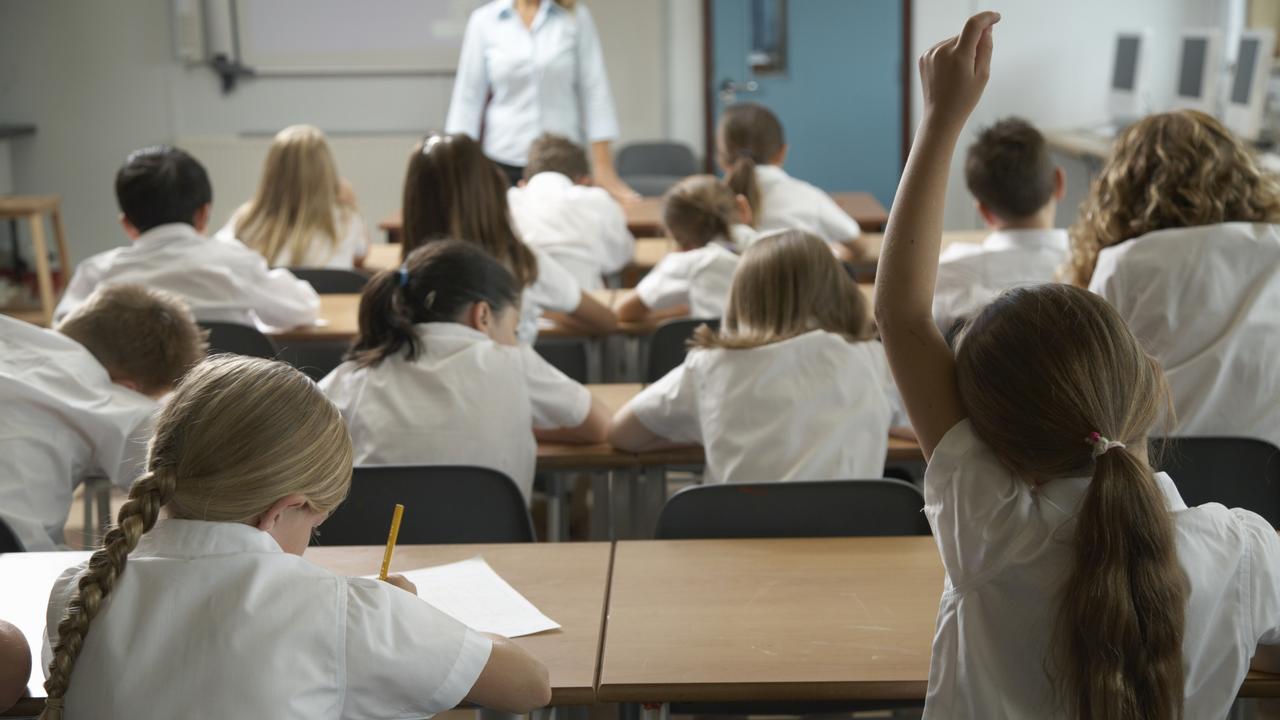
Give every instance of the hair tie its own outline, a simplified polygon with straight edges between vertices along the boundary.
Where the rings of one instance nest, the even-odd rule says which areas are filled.
[[[737,158],[744,158],[752,161],[753,162],[758,162],[755,157],[753,152],[748,149],[739,149],[736,153]]]
[[[1114,448],[1126,448],[1125,444],[1118,441],[1113,441],[1106,438],[1096,431],[1089,434],[1084,441],[1092,446],[1091,454],[1093,458],[1097,458]]]
[[[433,305],[436,298],[436,290],[432,290],[427,293],[425,300],[425,305],[426,309],[431,310]]]
[[[45,701],[46,708],[47,707],[54,710],[62,710],[64,707],[65,699],[62,697],[48,697]]]
[[[398,283],[401,288],[407,287],[409,283],[409,274],[407,268],[403,266],[401,266],[398,271]]]

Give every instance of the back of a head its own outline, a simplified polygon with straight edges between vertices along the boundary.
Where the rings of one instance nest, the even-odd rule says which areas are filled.
[[[719,162],[726,172],[726,182],[733,192],[747,198],[754,215],[758,216],[761,206],[759,188],[755,178],[756,165],[769,163],[784,149],[785,141],[782,126],[777,117],[765,106],[755,103],[741,103],[728,107],[723,111],[717,130],[717,151]]]
[[[664,194],[662,212],[663,223],[667,231],[681,248],[686,250],[701,247],[718,238],[730,239],[730,229],[737,211],[734,194],[725,183],[710,175],[697,175],[683,179]]]
[[[138,285],[104,285],[62,320],[56,330],[84,346],[108,372],[113,381],[131,383],[143,394],[156,395],[171,389],[191,367],[203,359],[207,349],[205,333],[197,324],[187,304],[177,296]]]
[[[1034,126],[1019,118],[1010,116],[981,131],[976,142],[968,150],[965,168],[966,182],[971,193],[984,205],[1003,220],[1010,222],[1022,220],[1035,215],[1052,199],[1055,188],[1055,167],[1044,137]]]
[[[523,288],[537,278],[536,259],[519,238],[512,225],[507,200],[508,183],[498,166],[485,156],[479,143],[464,134],[432,133],[414,148],[409,160],[403,195],[403,252],[405,257],[423,244],[440,239],[456,239],[476,243],[511,270]]]
[[[564,136],[545,133],[535,140],[530,147],[528,159],[524,172],[524,178],[529,179],[540,173],[553,172],[563,174],[575,183],[591,175],[591,170],[585,150]]]
[[[212,201],[212,190],[205,168],[192,156],[178,148],[163,145],[144,148],[131,153],[115,175],[115,190],[118,204],[126,219],[141,233],[161,225],[173,223],[192,223],[199,209]]]
[[[261,253],[273,265],[298,265],[317,236],[332,249],[339,241],[335,217],[338,206],[338,176],[333,156],[322,131],[310,125],[294,125],[281,130],[275,137],[268,151],[258,189],[247,210],[237,221],[236,232],[238,238]]]
[[[1071,254],[1065,280],[1082,287],[1089,285],[1100,250],[1157,230],[1233,222],[1280,223],[1280,186],[1275,177],[1261,170],[1246,146],[1216,119],[1199,111],[1183,110],[1149,116],[1126,129],[1118,138],[1102,172],[1094,182],[1071,231]]]
[[[717,334],[704,326],[695,335],[694,344],[700,347],[746,349],[783,341],[814,330],[823,330],[841,335],[851,341],[866,340],[870,334],[870,324],[865,301],[856,285],[833,255],[825,242],[806,232],[789,230],[760,238],[745,251],[734,275],[727,308],[721,329]]]
[[[1182,640],[1187,594],[1186,578],[1177,561],[1172,520],[1163,495],[1140,451],[1154,425],[1169,408],[1168,390],[1160,365],[1145,352],[1116,310],[1102,298],[1073,286],[1049,284],[1009,290],[978,314],[964,329],[956,356],[957,385],[975,433],[1010,470],[1029,483],[1053,482],[1072,477],[1092,477],[1076,518],[1072,575],[1063,582],[1053,643],[1052,674],[1073,717],[1128,718],[1179,717],[1183,697]],[[1105,445],[1111,439],[1124,447]]]

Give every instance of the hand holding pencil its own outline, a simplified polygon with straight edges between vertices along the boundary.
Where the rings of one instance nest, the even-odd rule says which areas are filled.
[[[398,504],[395,507],[383,560],[379,574],[379,579],[402,589],[415,595],[417,594],[416,586],[401,575],[388,575],[404,510],[404,505]]]

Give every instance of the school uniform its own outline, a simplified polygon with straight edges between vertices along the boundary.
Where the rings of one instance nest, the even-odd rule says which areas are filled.
[[[29,551],[60,550],[74,491],[88,477],[101,477],[126,490],[144,467],[147,443],[157,403],[153,399],[112,382],[107,371],[85,347],[65,335],[0,315],[0,427],[0,516]]]
[[[592,405],[589,392],[541,358],[530,346],[504,346],[492,341],[486,334],[462,324],[443,322],[414,325],[419,344],[419,355],[410,361],[403,353],[383,360],[379,365],[362,369],[353,362],[344,363],[321,381],[320,388],[341,411],[352,437],[355,464],[471,465],[497,469],[513,479],[527,499],[530,495],[536,463],[536,444],[532,429],[576,428],[584,422]]]
[[[717,238],[702,247],[684,251],[668,253],[640,280],[635,289],[637,295],[647,308],[656,311],[683,304],[688,304],[692,318],[720,318],[726,309],[734,273],[740,259],[738,245],[723,238]],[[749,239],[755,235],[748,226],[738,225],[733,228],[734,236]]]
[[[1229,223],[1158,231],[1101,250],[1089,288],[1113,303],[1145,348],[1163,367],[1172,392],[1177,422],[1172,435],[1221,435],[1255,437],[1280,446],[1280,300],[1280,225]]]
[[[538,336],[538,321],[544,311],[571,313],[577,310],[582,300],[582,290],[574,276],[544,250],[536,246],[529,246],[537,262],[537,278],[522,291],[521,314],[517,328],[517,337],[522,344],[532,344]]]
[[[1065,708],[1055,705],[1055,689],[1045,671],[1061,586],[1072,570],[1074,518],[1088,488],[1089,478],[1055,479],[1035,489],[1011,472],[974,433],[967,419],[950,428],[932,455],[924,480],[925,508],[946,572],[935,636],[924,718],[1068,718]],[[1169,476],[1157,472],[1156,480],[1172,514],[1178,559],[1191,584],[1183,638],[1186,718],[1224,718],[1228,713],[1258,644],[1280,644],[1280,540],[1266,520],[1251,512],[1212,503],[1188,509]],[[1090,448],[1081,440],[1081,454]]]
[[[149,288],[168,291],[184,299],[197,319],[284,328],[313,324],[318,317],[319,298],[310,285],[283,269],[269,269],[263,257],[234,239],[204,237],[189,224],[173,223],[152,228],[128,245],[97,254],[80,262],[55,313],[55,319],[60,319],[84,302],[99,285],[136,283]]]
[[[841,243],[858,237],[861,233],[858,223],[843,210],[826,192],[811,184],[793,177],[778,165],[756,165],[755,177],[760,193],[760,208],[754,208],[755,227],[763,232],[794,229],[809,233],[829,243]]]
[[[1057,271],[1067,259],[1069,251],[1068,231],[1061,229],[1013,229],[994,231],[980,243],[954,243],[945,248],[940,258],[932,313],[940,329],[945,333],[959,320],[972,317],[1004,291],[1016,286],[1052,282]]]
[[[282,549],[269,534],[243,523],[163,519],[142,538],[86,636],[65,700],[66,717],[107,720],[144,717],[173,718],[194,716],[352,719],[425,717],[454,707],[469,693],[489,659],[493,642],[403,590],[376,580],[338,576]],[[57,627],[86,564],[69,569],[54,584],[48,608],[46,663],[57,638]]]
[[[342,209],[334,212],[334,227],[338,234],[336,242],[320,233],[313,237],[300,258],[292,257],[286,250],[273,265],[278,267],[324,268],[353,270],[357,260],[363,259],[368,253],[368,233],[364,221],[357,212],[347,209]],[[220,239],[237,239],[236,226],[249,208],[248,204],[241,206],[214,236]]]
[[[541,172],[529,179],[524,186],[508,190],[508,201],[513,221],[522,239],[530,246],[540,248],[572,274],[582,289],[590,290],[603,288],[602,276],[618,272],[632,260],[635,241],[628,229],[625,214],[619,204],[603,188],[577,185],[569,177],[557,172]]]
[[[750,349],[692,349],[683,364],[640,392],[629,404],[637,419],[650,431],[672,442],[702,444],[706,449],[706,482],[746,483],[797,480],[860,479],[883,477],[888,433],[898,414],[896,394],[882,346],[877,342],[850,342],[835,333],[815,330],[790,339]]]

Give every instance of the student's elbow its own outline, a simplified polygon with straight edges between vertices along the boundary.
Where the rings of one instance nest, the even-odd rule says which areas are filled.
[[[591,409],[581,428],[583,441],[587,443],[602,443],[607,441],[611,427],[611,419],[603,405],[597,400],[593,400]]]
[[[607,437],[609,444],[615,448],[627,452],[645,452],[654,442],[657,437],[641,423],[629,406],[621,409],[610,422]]]
[[[617,307],[617,316],[620,321],[629,322],[635,322],[643,319],[649,314],[649,310],[634,290],[630,290],[624,297],[621,302]]]

